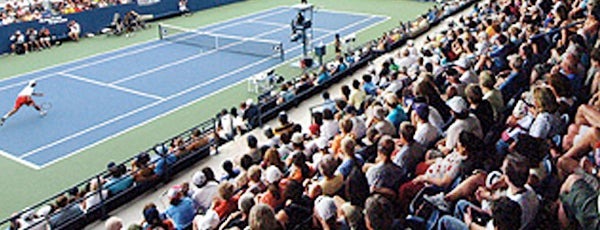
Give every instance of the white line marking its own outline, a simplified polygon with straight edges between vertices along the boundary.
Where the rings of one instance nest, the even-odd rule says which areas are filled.
[[[10,159],[17,162],[34,169],[35,170],[39,170],[43,167],[41,167],[26,160],[21,159],[13,155],[8,153],[1,150],[0,151],[0,155],[2,156]]]
[[[211,54],[226,48],[241,44],[242,43],[253,38],[262,36],[276,32],[284,29],[287,27],[282,27],[277,29],[269,31],[256,35],[245,40],[241,40],[222,47],[216,49],[212,49],[206,52],[201,53],[173,62],[163,65],[157,67],[143,72],[132,75],[128,77],[117,80],[110,83],[112,85],[116,85],[145,75],[159,71],[166,68],[184,63],[197,58]]]
[[[142,52],[151,49],[166,45],[169,43],[158,43],[154,45],[148,46],[138,49],[132,49],[132,51],[121,53],[118,51],[129,49],[133,47],[161,40],[158,38],[145,41],[130,45],[125,47],[96,54],[63,63],[56,64],[42,69],[34,70],[11,77],[0,80],[0,83],[10,80],[39,72],[48,70],[59,67],[62,65],[68,65],[80,62],[84,63],[86,59],[90,59],[114,52],[119,54],[92,62],[79,65],[72,69],[60,71],[58,73],[75,71],[89,66],[102,63],[122,57]],[[215,28],[212,30],[229,27],[228,26],[227,22],[237,20],[241,18],[250,16],[254,14],[260,15],[259,17],[268,16],[289,10],[290,9],[285,9],[272,12],[260,16],[261,12],[269,11],[281,7],[275,7],[269,9],[248,14],[237,18],[224,20],[224,21],[215,22],[197,29],[197,30],[219,24],[224,22],[224,25]],[[24,81],[13,84],[0,87],[0,91],[26,84],[30,79],[25,79]],[[45,79],[56,74],[57,72],[53,72],[34,78],[37,80]],[[241,20],[242,23],[252,19],[247,19],[245,20]]]
[[[164,98],[156,95],[146,93],[131,89],[102,82],[89,79],[75,75],[67,73],[60,73],[60,75],[77,80],[89,83],[96,85],[105,87],[118,90],[137,95],[153,99],[160,100],[164,100]]]
[[[216,31],[228,28],[249,22],[267,17],[273,15],[285,12],[285,11],[289,11],[291,9],[283,8],[285,9],[274,12],[262,15],[252,18],[240,21],[233,23],[231,23],[212,29],[205,32],[216,32]]]
[[[90,148],[98,145],[122,134],[163,117],[171,114],[177,111],[200,101],[205,98],[216,94],[239,84],[243,83],[247,78],[236,83],[218,90],[210,94],[206,95],[175,108],[165,113],[147,120],[141,123],[132,126],[117,133],[102,139],[94,143],[81,148],[73,152],[53,160],[38,167],[38,169],[42,169],[51,165],[59,161],[67,158]],[[128,113],[104,122],[100,124],[79,132],[70,136],[57,141],[61,143],[67,141],[65,138],[72,139],[82,135],[93,130],[109,124],[138,112],[162,103],[163,101],[158,101],[137,109]],[[58,143],[54,142],[20,156],[21,159],[39,152],[58,144]],[[179,96],[199,88],[207,82],[205,82],[173,95],[167,97],[165,101],[177,96]],[[265,58],[253,64],[240,68],[234,72],[239,72],[264,62],[272,58]],[[338,31],[344,30],[372,19],[372,17],[369,17],[339,29]],[[372,25],[361,29],[357,33],[384,22],[380,21]],[[286,52],[290,52],[297,49],[301,48],[301,44],[287,50]],[[328,36],[330,36],[334,33],[329,33],[315,39],[321,39]],[[212,79],[211,81],[224,78],[223,77],[234,73],[228,73],[228,74],[220,76],[216,79]],[[278,66],[286,64],[293,60],[293,58],[285,62],[275,65]]]
[[[252,23],[254,23],[266,25],[279,26],[285,26],[290,27],[290,25],[289,24],[273,22],[261,21],[256,20],[258,21],[252,21]],[[332,30],[320,28],[312,28],[316,31],[322,31],[328,33],[333,32],[336,30]]]

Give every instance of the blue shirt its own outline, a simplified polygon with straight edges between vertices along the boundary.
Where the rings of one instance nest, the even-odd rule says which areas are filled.
[[[154,173],[157,175],[162,176],[164,173],[164,168],[165,166],[168,167],[174,163],[176,162],[177,158],[178,157],[171,153],[166,156],[166,162],[164,158],[159,159],[154,170]]]
[[[196,213],[193,205],[193,201],[187,197],[183,197],[178,205],[170,205],[168,209],[164,212],[172,219],[176,229],[180,230],[185,228],[189,226],[192,222]]]
[[[351,173],[352,169],[355,165],[361,168],[364,162],[361,156],[357,154],[355,154],[356,160],[359,162],[356,162],[352,159],[344,159],[343,161],[338,168],[337,171],[345,178]]]
[[[392,123],[397,129],[403,121],[408,121],[408,117],[406,113],[401,106],[398,106],[394,109],[393,109],[387,117],[386,119]]]
[[[326,72],[324,72],[319,75],[317,80],[317,84],[322,84],[326,81],[330,79],[330,77],[328,73]]]
[[[371,82],[365,82],[363,88],[366,93],[370,95],[377,95],[377,87]]]
[[[511,72],[509,76],[507,77],[505,82],[503,82],[499,88],[503,96],[505,102],[509,101],[512,98],[524,87],[526,87],[528,82],[528,79],[518,72]]]
[[[103,188],[109,190],[110,194],[115,194],[119,193],[132,186],[133,182],[133,177],[130,175],[124,175],[118,178],[112,178],[105,184],[104,184]]]

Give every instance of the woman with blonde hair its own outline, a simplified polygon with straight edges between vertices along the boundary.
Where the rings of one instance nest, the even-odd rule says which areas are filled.
[[[533,106],[533,110],[531,111],[535,117],[535,119],[529,130],[529,135],[530,135],[536,138],[547,139],[561,133],[563,124],[562,123],[557,112],[559,106],[556,98],[551,89],[545,86],[538,86],[532,89]]]
[[[261,165],[262,168],[265,169],[272,165],[277,167],[280,171],[284,172],[287,171],[286,165],[285,164],[281,159],[278,150],[275,148],[269,148],[266,152],[263,161]]]
[[[283,226],[279,223],[275,217],[274,211],[268,205],[264,204],[256,204],[251,210],[249,216],[249,222],[250,230],[262,230],[266,229],[273,230],[282,230]]]

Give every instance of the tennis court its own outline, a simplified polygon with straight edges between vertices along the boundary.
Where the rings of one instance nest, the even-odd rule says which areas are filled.
[[[291,7],[277,7],[271,9],[200,28],[195,31],[204,34],[217,34],[235,38],[240,37],[247,40],[221,39],[220,49],[162,40],[155,40],[34,72],[0,81],[0,113],[12,109],[12,101],[28,80],[38,79],[37,91],[45,93],[45,97],[35,98],[38,103],[49,102],[53,105],[47,116],[42,118],[32,109],[24,108],[8,120],[0,130],[0,154],[35,169],[42,168],[134,128],[198,101],[207,96],[227,88],[251,76],[283,63],[302,54],[301,44],[289,42],[290,22],[297,12]],[[388,17],[322,10],[317,10],[314,16],[314,42],[331,43],[336,32],[342,36],[359,31],[385,21]],[[283,60],[271,46],[253,42],[259,39],[281,42],[284,51]],[[177,40],[194,42],[197,37],[197,33],[185,32],[177,35]]]

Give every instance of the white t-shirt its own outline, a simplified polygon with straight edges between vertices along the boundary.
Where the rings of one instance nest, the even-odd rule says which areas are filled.
[[[74,24],[69,26],[70,32],[75,33],[80,33],[80,25],[78,23],[74,23]]]
[[[192,196],[192,198],[198,206],[197,208],[201,208],[203,210],[209,209],[211,205],[214,197],[218,194],[218,190],[219,184],[213,181],[209,181],[201,188],[195,190]]]
[[[455,120],[450,126],[447,131],[446,135],[446,145],[445,147],[449,149],[453,149],[458,141],[460,133],[463,131],[471,132],[480,138],[483,138],[483,133],[479,121],[474,115],[470,114],[467,118],[462,120],[460,119]]]
[[[32,95],[34,91],[34,87],[30,86],[32,85],[27,85],[26,87],[22,89],[18,95],[19,96],[32,96]]]
[[[85,201],[86,206],[86,210],[88,210],[101,202],[101,200],[99,194],[95,191],[94,191],[86,194],[86,198],[87,197]],[[102,196],[105,200],[108,196],[108,190],[102,190]]]
[[[429,123],[419,123],[418,125],[417,123],[416,131],[414,135],[414,140],[423,146],[427,147],[432,145],[438,139],[439,135],[439,131],[436,127]]]

